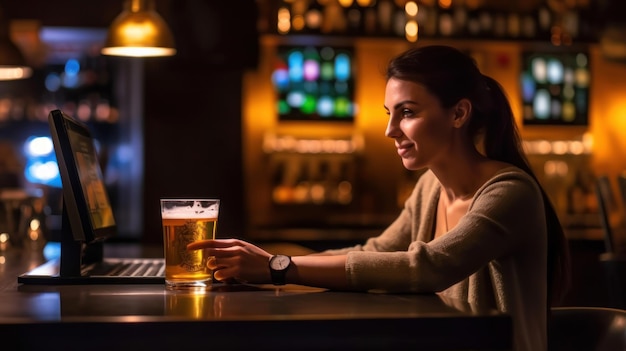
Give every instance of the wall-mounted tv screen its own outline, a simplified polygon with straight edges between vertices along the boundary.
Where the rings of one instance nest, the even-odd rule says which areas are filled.
[[[275,91],[278,116],[279,121],[342,121],[349,122],[353,121],[356,111],[356,106],[354,100],[354,69],[353,64],[354,52],[352,48],[348,47],[318,46],[278,46],[272,73],[272,83]]]
[[[520,80],[523,106],[523,124],[528,125],[588,125],[590,72],[589,55],[585,52],[534,53],[523,53],[521,76]]]

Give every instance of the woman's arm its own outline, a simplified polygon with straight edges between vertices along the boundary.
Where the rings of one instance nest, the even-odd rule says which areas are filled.
[[[221,281],[235,280],[242,282],[265,284],[271,282],[269,267],[269,260],[272,255],[259,247],[243,240],[235,239],[218,239],[214,240],[203,240],[192,243],[187,246],[188,250],[204,249],[209,256],[213,256],[208,263],[209,268],[214,270],[215,278]],[[349,289],[345,271],[346,255],[320,256],[309,255],[311,256],[298,256],[292,257],[292,263],[286,275],[287,283],[341,290]]]
[[[292,266],[287,273],[287,282],[296,284],[326,288],[336,290],[348,290],[349,286],[347,281],[345,268],[346,256],[342,255],[322,256],[311,255],[307,256],[300,256],[292,257]]]

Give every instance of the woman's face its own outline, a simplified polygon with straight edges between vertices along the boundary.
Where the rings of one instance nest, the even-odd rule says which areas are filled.
[[[452,108],[448,109],[442,108],[439,99],[433,95],[421,84],[403,80],[392,78],[387,81],[384,104],[389,116],[388,126],[385,133],[387,137],[394,139],[397,151],[402,160],[404,167],[410,170],[416,170],[426,167],[430,167],[445,157],[452,139],[453,133],[454,113]]]

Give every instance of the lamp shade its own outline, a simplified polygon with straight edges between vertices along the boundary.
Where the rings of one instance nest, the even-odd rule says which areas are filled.
[[[101,53],[105,55],[139,57],[171,56],[176,54],[174,39],[172,34],[166,23],[160,15],[155,11],[153,0],[126,0],[123,12],[115,18],[108,31],[107,38]]]

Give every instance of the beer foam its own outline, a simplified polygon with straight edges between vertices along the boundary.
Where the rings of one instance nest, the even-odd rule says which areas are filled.
[[[202,207],[201,201],[196,201],[190,206],[182,206],[176,207],[169,209],[166,208],[162,209],[162,218],[173,219],[184,219],[207,218],[218,218],[218,204],[214,204],[210,206],[206,207]]]
[[[169,219],[197,219],[214,218],[218,218],[218,210],[203,209],[205,210],[190,210],[178,211],[166,210],[162,211],[162,218]]]

